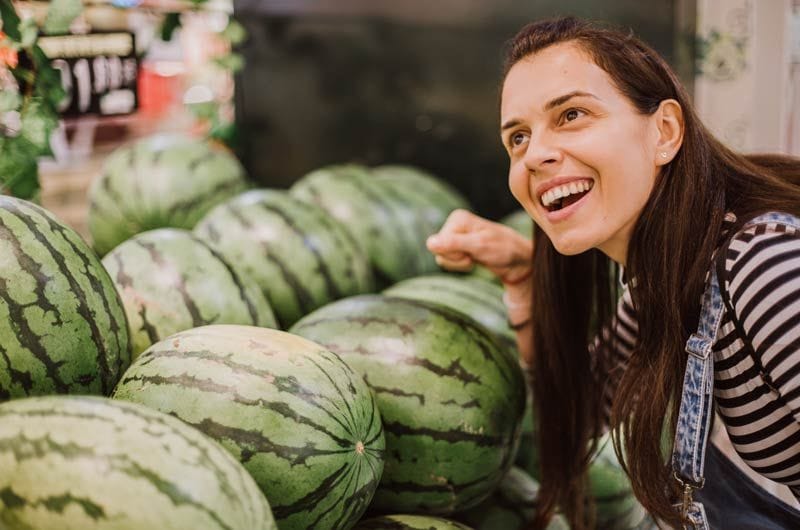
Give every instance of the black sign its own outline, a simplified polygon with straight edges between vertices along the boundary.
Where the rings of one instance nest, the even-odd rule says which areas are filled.
[[[72,116],[87,114],[112,115],[129,114],[136,110],[138,103],[137,83],[138,61],[136,56],[134,34],[127,32],[109,32],[77,35],[44,36],[39,39],[38,44],[50,60],[53,67],[60,71],[62,81],[67,97],[59,110],[63,115]]]

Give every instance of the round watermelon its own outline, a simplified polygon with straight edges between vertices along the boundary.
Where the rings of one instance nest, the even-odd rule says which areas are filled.
[[[460,314],[435,305],[405,299],[371,295],[342,300],[319,309],[298,322],[290,331],[319,343],[340,355],[349,365],[362,374],[376,395],[386,431],[387,454],[384,475],[374,501],[375,508],[384,512],[421,512],[437,514],[452,513],[480,502],[494,489],[511,466],[516,453],[526,394],[522,372],[517,362],[501,349],[486,329]]]
[[[415,228],[414,221],[408,222],[407,209],[395,199],[388,197],[386,190],[365,167],[351,164],[327,166],[306,174],[291,187],[290,194],[301,201],[318,206],[340,222],[367,253],[377,280],[381,285],[388,285],[405,278],[419,274],[423,268],[420,264],[431,258],[421,245],[419,232]]]
[[[469,203],[461,194],[448,184],[423,169],[409,165],[389,164],[372,168],[373,178],[384,187],[384,195],[396,202],[404,224],[411,226],[416,234],[417,250],[419,256],[417,274],[433,273],[439,270],[434,258],[425,245],[426,239],[440,229],[452,211],[458,209],[470,209]]]
[[[507,311],[503,301],[503,288],[482,278],[471,276],[447,274],[442,273],[415,277],[402,281],[383,291],[388,296],[404,298],[437,304],[462,313],[472,318],[495,334],[506,349],[517,359],[516,333],[508,326]]]
[[[620,464],[613,446],[610,434],[606,433],[600,440],[598,451],[590,465],[589,471],[590,491],[596,505],[597,513],[597,526],[602,530],[631,530],[640,526],[647,517],[647,513],[635,497],[628,477]]]
[[[191,229],[201,217],[214,206],[247,188],[244,169],[230,152],[206,141],[173,134],[160,134],[117,149],[106,160],[101,173],[94,181],[89,191],[90,204],[88,218],[89,229],[95,250],[102,256],[125,240],[138,233],[156,228],[171,227]]]
[[[220,446],[175,418],[141,406],[94,397],[52,396],[15,400],[0,405],[0,527],[11,530],[35,529],[48,530],[88,529],[103,530],[181,529],[226,530],[277,530],[267,500],[243,467]]]
[[[238,196],[215,208],[196,226],[195,233],[219,252],[223,258],[252,279],[265,293],[281,326],[287,328],[302,316],[331,301],[351,295],[370,292],[373,287],[371,271],[367,257],[345,228],[321,209],[294,199],[285,192],[274,190],[254,190]]]
[[[539,485],[533,478],[520,468],[514,466],[503,479],[500,485],[487,500],[477,506],[458,514],[458,519],[476,530],[525,530],[535,518],[536,514]],[[569,530],[569,527],[562,515],[557,515],[552,518],[546,530]]]
[[[115,390],[114,398],[136,402],[175,416],[219,442],[241,461],[265,493],[281,530],[319,529],[349,529],[363,514],[372,498],[381,476],[383,466],[384,434],[375,399],[361,377],[349,368],[339,356],[306,339],[276,330],[243,326],[214,325],[197,328],[176,334],[150,347],[132,364]]]
[[[416,515],[388,515],[386,516],[373,518],[365,520],[359,523],[353,530],[472,530],[472,529],[460,523],[436,517]]]
[[[57,220],[48,212],[32,203],[6,196],[0,196],[0,359],[0,401],[18,397],[49,394],[109,394],[131,360],[129,332],[122,303],[109,276],[96,256],[78,234]]]
[[[240,274],[206,243],[187,230],[166,228],[139,234],[121,244],[103,258],[103,263],[112,278],[124,304],[133,340],[133,356],[137,356],[152,344],[176,332],[209,324],[239,324],[272,327],[277,326],[272,310],[263,293],[249,278]]]

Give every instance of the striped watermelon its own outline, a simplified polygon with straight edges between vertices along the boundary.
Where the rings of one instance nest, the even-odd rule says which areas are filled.
[[[0,195],[0,358],[0,401],[18,397],[58,393],[108,394],[131,361],[129,333],[122,304],[107,273],[94,253],[74,231],[58,221],[44,209],[22,200]]]
[[[353,530],[473,530],[462,524],[457,522],[435,517],[414,515],[389,515],[370,519],[360,522]]]
[[[477,506],[459,514],[458,519],[477,530],[525,530],[533,520],[536,514],[539,485],[533,478],[520,468],[514,466],[504,478],[500,485],[487,500]],[[569,526],[563,516],[557,515],[552,518],[546,530],[569,530]]]
[[[469,203],[462,195],[449,185],[427,172],[419,168],[405,165],[382,165],[371,169],[375,180],[383,185],[385,190],[384,195],[392,199],[398,204],[404,223],[414,228],[420,259],[418,265],[417,274],[437,272],[439,268],[432,254],[426,250],[425,240],[440,229],[451,212],[458,208],[469,209]]]
[[[501,223],[512,228],[521,234],[529,238],[533,238],[533,222],[529,214],[525,211],[520,209],[513,212],[504,217],[500,221]]]
[[[502,299],[503,295],[503,288],[476,276],[447,274],[434,274],[407,279],[383,291],[386,296],[404,298],[437,304],[465,314],[484,326],[496,335],[503,345],[517,359],[516,334],[508,325],[507,312]]]
[[[316,205],[341,222],[351,233],[361,247],[366,250],[376,277],[381,285],[389,285],[397,281],[421,273],[430,257],[414,225],[405,218],[407,209],[388,197],[386,191],[365,167],[356,165],[334,165],[315,170],[299,179],[290,189],[290,194],[301,201]]]
[[[240,275],[210,246],[187,230],[164,228],[139,234],[118,246],[103,258],[103,263],[113,279],[124,304],[133,340],[133,356],[137,356],[152,344],[178,331],[215,323],[224,324],[245,324],[266,327],[276,327],[274,315],[262,292],[249,279]]]
[[[297,323],[291,331],[315,341],[337,353],[351,366],[362,374],[376,395],[386,431],[387,454],[384,475],[373,503],[377,510],[447,514],[477,504],[497,485],[514,460],[525,401],[525,387],[522,373],[516,361],[499,348],[487,330],[460,314],[435,305],[405,299],[368,295],[339,301],[315,311]]]
[[[384,434],[375,399],[361,378],[336,355],[305,339],[280,331],[256,327],[217,325],[197,328],[176,334],[146,350],[127,371],[114,393],[115,398],[137,402],[176,416],[218,441],[240,460],[266,494],[281,530],[308,529],[348,529],[363,515],[377,487],[383,468]]]
[[[216,443],[174,418],[143,407],[102,398],[54,396],[15,400],[0,405],[0,528],[11,530],[138,530],[146,529],[275,530],[276,526],[266,499],[241,465]]]
[[[215,205],[247,188],[244,169],[231,153],[208,142],[177,135],[161,135],[147,138],[116,150],[106,160],[101,174],[92,184],[89,191],[90,206],[88,220],[95,250],[102,256],[125,240],[140,232],[163,227],[192,228],[200,218]]]
[[[371,291],[373,287],[368,259],[344,227],[322,210],[292,198],[285,192],[274,190],[254,190],[238,196],[212,210],[197,226],[194,232],[218,250],[225,259],[254,280],[265,293],[282,327],[287,328],[302,316],[331,301],[348,296]]]

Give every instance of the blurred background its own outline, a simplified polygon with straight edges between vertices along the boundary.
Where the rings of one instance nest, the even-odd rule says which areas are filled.
[[[497,219],[516,208],[506,184],[507,161],[498,138],[498,87],[504,44],[526,22],[555,15],[573,14],[627,27],[662,53],[678,72],[692,93],[700,114],[723,142],[742,151],[775,151],[800,154],[798,55],[800,9],[796,0],[538,0],[439,0],[435,1],[321,0],[87,1],[65,34],[40,39],[40,44],[56,66],[70,98],[61,110],[62,120],[52,137],[53,156],[39,159],[42,204],[86,235],[87,189],[108,153],[131,140],[164,130],[211,136],[235,150],[253,179],[265,186],[285,188],[314,168],[333,163],[410,163],[428,170],[459,189],[480,214]],[[48,2],[13,2],[23,17],[42,17]]]

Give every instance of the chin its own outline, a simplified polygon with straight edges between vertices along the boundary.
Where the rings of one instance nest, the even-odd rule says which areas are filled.
[[[580,254],[588,250],[593,247],[586,242],[568,241],[555,241],[551,240],[557,252],[566,256],[572,256]]]

